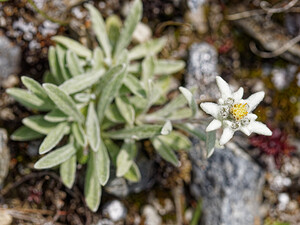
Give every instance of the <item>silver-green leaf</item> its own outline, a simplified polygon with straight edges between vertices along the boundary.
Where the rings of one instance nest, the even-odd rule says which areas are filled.
[[[183,87],[179,87],[180,92],[181,92],[186,99],[190,108],[192,109],[192,116],[196,116],[196,115],[198,111],[198,109],[197,104],[193,95],[189,90]]]
[[[121,177],[128,172],[134,161],[133,162],[135,155],[136,157],[136,145],[134,141],[130,140],[125,140],[125,141],[121,148],[116,160],[116,164],[117,170],[116,175],[117,177]]]
[[[131,40],[132,35],[138,23],[141,19],[142,15],[142,4],[140,0],[135,0],[127,17],[125,21],[123,29],[122,29],[118,40],[116,46],[114,53],[114,56],[118,56],[118,55],[123,49],[127,47]]]
[[[160,135],[160,134],[162,127],[161,125],[152,125],[144,124],[146,125],[142,125],[131,128],[125,128],[120,130],[107,132],[106,135],[111,138],[114,139],[133,139],[138,140],[150,138],[155,136]]]
[[[46,153],[51,150],[58,144],[65,134],[66,128],[67,130],[68,124],[66,123],[61,123],[56,126],[56,127],[52,129],[46,137],[41,144],[39,148],[39,154],[43,154]]]
[[[185,62],[181,60],[170,60],[160,59],[155,62],[155,74],[160,75],[170,75],[180,71],[185,68]]]
[[[30,109],[33,109],[41,111],[48,111],[52,109],[53,108],[53,104],[50,102],[45,101],[45,100],[40,98],[34,94],[22,89],[18,88],[10,88],[6,90],[7,93],[13,97],[19,102],[26,107]]]
[[[107,58],[111,58],[111,48],[108,37],[105,24],[103,19],[101,15],[97,9],[93,6],[90,4],[85,4],[85,6],[89,11],[91,17],[93,30],[95,32],[97,40],[104,51],[105,55]]]
[[[50,122],[62,122],[68,120],[68,116],[66,115],[58,109],[54,109],[48,113],[44,116],[44,119]]]
[[[44,136],[44,135],[29,128],[25,126],[21,126],[21,127],[14,131],[15,132],[11,135],[11,139],[15,141],[28,141],[38,139]]]
[[[60,165],[60,176],[62,180],[63,184],[69,188],[72,188],[73,185],[75,180],[76,172],[76,154],[73,155],[73,156],[64,162]]]
[[[127,172],[128,173],[124,174],[124,178],[125,178],[130,181],[133,182],[138,182],[141,178],[141,174],[137,165],[135,162],[133,162],[131,167],[130,168]]]
[[[43,84],[43,86],[45,89],[48,95],[51,99],[61,111],[73,118],[80,123],[82,123],[84,120],[83,116],[77,108],[75,103],[71,97],[58,87],[55,85],[45,83],[47,84]]]
[[[73,156],[76,152],[76,150],[72,144],[68,144],[64,146],[59,148],[43,157],[35,163],[34,168],[39,169],[45,169],[54,167],[64,162]]]
[[[100,127],[97,115],[95,109],[94,103],[92,102],[91,101],[88,108],[88,112],[86,122],[86,128],[87,138],[91,147],[93,151],[97,151],[100,145]]]
[[[155,137],[157,138],[152,138],[151,141],[155,149],[159,154],[162,158],[176,166],[179,166],[180,164],[180,162],[178,160],[176,155],[170,147],[163,142],[161,141],[159,137]]]
[[[100,184],[103,186],[106,184],[109,178],[110,170],[110,160],[107,149],[102,140],[100,142],[100,146],[97,152],[95,153],[96,157],[96,162],[98,175]]]
[[[73,122],[71,126],[72,135],[73,134],[75,139],[78,144],[84,147],[87,143],[87,139],[83,129],[81,125],[76,122]]]
[[[177,128],[182,130],[200,139],[201,140],[205,141],[206,140],[206,136],[205,132],[198,127],[192,124],[188,123],[186,124],[177,124],[175,125]]]
[[[93,212],[96,212],[99,206],[101,197],[102,191],[98,176],[96,169],[96,161],[94,156],[92,155],[95,153],[91,153],[89,158],[86,175],[85,180],[84,194],[87,205]]]
[[[66,60],[67,66],[69,71],[73,77],[84,73],[84,70],[77,55],[72,51],[71,50],[67,50],[66,56]]]
[[[133,106],[129,103],[128,99],[124,96],[120,96],[122,97],[116,97],[116,99],[115,99],[117,107],[122,116],[127,122],[128,124],[133,125],[135,118],[135,112]]]
[[[215,146],[216,138],[216,131],[214,130],[215,131],[207,132],[206,135],[206,140],[205,144],[206,150],[206,157],[208,158],[213,154]]]
[[[83,90],[91,86],[97,82],[104,73],[105,72],[104,69],[99,69],[99,70],[86,73],[72,78],[67,80],[62,84],[59,87],[60,89],[65,91],[68,94],[72,94]]]
[[[104,86],[104,87],[101,93],[101,97],[99,99],[97,109],[99,122],[101,123],[104,117],[107,106],[110,104],[118,92],[121,86],[123,81],[126,74],[125,69],[126,71],[126,67],[124,64],[112,68],[108,73],[112,73],[113,74],[112,78],[109,83],[109,85]]]
[[[124,85],[134,94],[141,97],[146,98],[146,93],[145,89],[141,84],[139,80],[134,76],[130,74],[127,74],[126,78],[124,80]]]
[[[35,116],[30,116],[23,119],[22,122],[24,125],[33,130],[37,132],[42,134],[46,134],[47,135],[50,131],[56,127],[57,123],[53,123],[45,120],[43,116],[44,115],[33,115]]]
[[[170,134],[170,133],[173,129],[172,124],[170,120],[167,120],[163,126],[161,132],[162,135],[166,135]]]
[[[38,82],[31,78],[24,76],[21,77],[22,82],[27,88],[29,90],[34,94],[42,99],[51,101],[48,97],[47,93],[46,92]]]
[[[158,39],[150,40],[144,43],[138,45],[132,48],[129,52],[129,58],[130,60],[134,60],[142,58],[146,56],[151,56],[156,54],[162,50],[162,49],[165,45],[167,40],[165,39],[167,38],[160,38]]]
[[[84,46],[80,43],[74,40],[64,36],[55,36],[51,39],[60,44],[61,44],[71,50],[79,56],[89,58],[91,58],[92,54],[91,50]]]

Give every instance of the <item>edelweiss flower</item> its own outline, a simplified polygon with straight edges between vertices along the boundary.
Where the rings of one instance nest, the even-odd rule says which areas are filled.
[[[260,122],[256,121],[257,117],[256,115],[252,113],[252,112],[262,100],[265,94],[263,91],[253,94],[248,98],[244,100],[242,98],[244,90],[241,86],[236,92],[232,92],[228,84],[221,77],[217,76],[216,81],[222,97],[218,100],[218,104],[214,103],[201,103],[200,106],[205,112],[213,116],[214,120],[210,123],[206,129],[207,132],[212,131],[218,129],[222,127],[224,129],[220,139],[220,144],[223,145],[227,143],[233,136],[235,131],[240,130],[248,136],[253,132],[267,136],[271,136],[272,134],[271,130],[264,124]]]

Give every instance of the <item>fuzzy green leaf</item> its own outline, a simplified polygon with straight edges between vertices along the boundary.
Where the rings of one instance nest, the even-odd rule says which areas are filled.
[[[116,164],[117,170],[116,175],[117,177],[121,177],[128,172],[134,161],[133,161],[136,155],[137,149],[136,150],[136,145],[134,141],[125,141],[121,148],[116,160]]]
[[[138,79],[134,76],[130,74],[127,74],[126,78],[124,80],[124,84],[132,93],[141,97],[142,97],[146,98],[146,94],[145,90]]]
[[[52,109],[53,107],[53,106],[52,102],[48,102],[43,99],[40,98],[34,94],[31,93],[25,90],[18,88],[10,88],[6,90],[6,92],[23,105],[28,108],[37,110],[42,111],[48,111]]]
[[[64,79],[63,78],[62,74],[58,60],[56,51],[55,47],[51,46],[50,47],[48,53],[48,57],[51,74],[53,75],[56,84],[62,83]]]
[[[195,137],[199,138],[201,140],[205,141],[206,139],[206,135],[204,131],[197,127],[191,124],[187,123],[188,124],[179,124],[175,125],[177,128],[182,130],[194,136]]]
[[[104,67],[104,58],[103,53],[100,47],[96,47],[93,52],[93,62],[92,66],[94,71],[96,71]]]
[[[75,122],[73,122],[71,126],[71,130],[73,135],[74,135],[76,142],[80,145],[84,147],[85,145],[86,147],[87,139],[83,129],[81,125]]]
[[[114,56],[118,56],[118,55],[123,49],[127,47],[131,40],[132,35],[138,23],[141,19],[142,15],[142,4],[140,0],[135,0],[129,13],[124,23],[124,25],[123,29],[122,29],[114,52]]]
[[[160,134],[162,127],[163,126],[157,125],[148,125],[144,124],[146,125],[137,126],[132,128],[125,128],[120,130],[107,132],[106,135],[111,138],[114,139],[133,139],[138,140],[150,138],[155,136],[160,135]]]
[[[95,153],[96,157],[96,163],[99,180],[100,184],[103,186],[106,184],[109,178],[110,170],[110,159],[108,154],[107,149],[102,140],[100,142],[100,146],[97,152]]]
[[[206,157],[208,158],[213,154],[215,146],[216,138],[216,131],[214,130],[215,131],[207,132],[206,133],[206,143],[205,141],[206,147],[205,145],[206,149]]]
[[[155,137],[157,138],[152,138],[151,141],[155,149],[159,154],[162,158],[176,166],[179,166],[180,164],[180,162],[178,160],[176,155],[170,147],[162,142],[159,137]]]
[[[27,88],[30,91],[37,96],[44,100],[49,100],[50,103],[51,101],[48,97],[47,93],[46,92],[38,82],[31,78],[24,76],[21,77],[22,82]]]
[[[178,109],[172,113],[168,115],[168,119],[173,120],[177,120],[184,119],[192,117],[192,110],[190,108],[186,107],[180,109]]]
[[[37,169],[45,169],[54,167],[64,162],[73,156],[76,152],[76,150],[72,144],[68,144],[64,146],[59,148],[43,157],[35,163],[34,168]]]
[[[78,92],[79,92],[91,86],[97,82],[104,73],[105,72],[104,69],[99,69],[99,70],[86,73],[72,78],[66,81],[58,87],[62,90],[68,94],[72,94]]]
[[[110,104],[118,92],[121,86],[123,81],[126,74],[125,69],[126,71],[126,67],[124,64],[112,68],[112,69],[108,71],[108,75],[112,74],[113,75],[111,81],[110,79],[109,85],[104,86],[104,87],[101,93],[101,97],[99,98],[98,105],[97,109],[99,122],[101,123],[104,117],[107,106]]]
[[[66,128],[67,130],[68,124],[66,123],[61,123],[56,126],[56,127],[52,129],[46,137],[41,144],[39,148],[39,154],[43,154],[46,153],[51,150],[58,144],[65,134]]]
[[[73,51],[69,50],[67,50],[66,56],[66,60],[67,66],[69,71],[73,77],[84,73],[84,71],[81,65],[80,61],[78,57]]]
[[[180,71],[185,68],[185,62],[181,60],[168,60],[160,59],[155,62],[155,68],[154,73],[157,75],[170,75]]]
[[[92,100],[92,96],[94,96],[88,93],[78,93],[74,95],[74,99],[79,102],[82,103],[87,103],[91,98]]]
[[[57,123],[55,123],[49,122],[45,120],[43,115],[33,115],[35,116],[30,116],[23,119],[22,122],[24,125],[33,130],[37,132],[42,134],[46,134],[47,135],[50,131],[56,127]]]
[[[152,80],[154,75],[154,58],[150,56],[145,58],[142,63],[142,75],[141,80],[145,87],[147,87],[150,79],[151,80]],[[148,91],[149,93],[149,90]]]
[[[163,126],[161,132],[162,135],[166,135],[170,134],[170,133],[172,130],[173,129],[172,124],[170,120],[167,120]]]
[[[82,123],[84,119],[83,116],[77,108],[75,103],[69,95],[68,95],[58,87],[56,85],[50,84],[43,84],[43,86],[48,94],[48,95],[60,110],[66,114],[73,118],[77,121],[81,123]]]
[[[109,154],[111,159],[112,159],[112,163],[115,167],[116,166],[116,162],[118,154],[120,150],[119,146],[115,144],[112,140],[108,139],[105,139],[103,140]]]
[[[110,15],[106,20],[106,28],[108,32],[108,35],[110,43],[113,48],[114,49],[118,39],[119,39],[120,33],[120,29],[122,26],[122,22],[119,17],[115,15]]]
[[[50,71],[45,71],[45,73],[43,75],[43,83],[50,83],[55,84],[57,83],[53,75]]]
[[[129,103],[128,99],[124,96],[120,97],[116,97],[116,99],[115,99],[117,107],[122,116],[127,122],[128,124],[133,125],[135,118],[135,112],[133,106]]]
[[[111,121],[115,123],[124,123],[125,121],[125,120],[120,113],[116,105],[114,104],[110,104],[110,106],[109,104],[105,113],[106,118]]]
[[[54,109],[48,113],[44,116],[44,119],[50,122],[62,122],[68,120],[68,116],[64,114],[64,113],[57,109]]]
[[[75,180],[76,172],[76,154],[73,155],[73,156],[64,162],[60,165],[60,176],[63,183],[66,186],[70,189],[73,185]]]
[[[95,32],[97,40],[104,51],[105,55],[107,58],[111,58],[111,48],[108,37],[105,24],[103,19],[101,15],[97,9],[93,6],[90,4],[85,4],[85,6],[89,11],[91,18],[93,30]]]
[[[128,173],[124,174],[124,178],[125,178],[130,181],[133,182],[137,182],[141,179],[141,175],[138,167],[134,161],[132,165],[130,168],[127,172]]]
[[[161,109],[149,115],[152,115],[150,116],[164,117],[169,115],[173,113],[178,109],[182,107],[186,104],[186,100],[184,96],[182,95],[178,95],[178,96],[174,98],[166,105]]]
[[[44,135],[33,130],[25,126],[22,126],[16,130],[11,136],[11,139],[15,141],[28,141],[38,139],[44,136]]]
[[[100,145],[100,127],[97,115],[95,109],[94,103],[92,102],[91,101],[88,108],[88,112],[86,122],[86,126],[87,138],[91,147],[93,151],[97,151]]]
[[[170,134],[166,135],[164,135],[158,136],[161,141],[165,144],[169,146],[174,150],[189,150],[191,146],[191,141],[184,135],[179,132],[175,131],[172,131]]]
[[[63,80],[67,80],[71,78],[72,76],[66,66],[67,62],[66,61],[66,51],[68,50],[61,45],[57,44],[56,47],[56,51],[58,62],[63,79]]]
[[[89,58],[91,58],[92,54],[91,50],[84,46],[80,43],[74,40],[64,36],[55,36],[51,39],[60,44],[61,44],[71,50],[79,56]]]
[[[131,63],[128,67],[128,72],[134,74],[140,74],[141,70],[141,63],[133,62],[135,63]]]
[[[89,158],[86,175],[85,178],[85,182],[84,193],[87,206],[94,212],[96,212],[99,206],[101,197],[102,190],[99,181],[98,175],[96,169],[96,161],[94,156],[92,156],[96,153],[91,153]]]
[[[192,115],[193,117],[197,114],[198,110],[197,104],[194,97],[193,98],[193,94],[187,89],[183,87],[179,87],[180,92],[183,94],[187,101],[189,106],[192,110]]]
[[[130,60],[134,60],[142,58],[146,56],[151,56],[156,54],[160,52],[165,45],[167,40],[165,39],[167,38],[160,38],[158,39],[150,40],[136,46],[129,51],[129,58]]]

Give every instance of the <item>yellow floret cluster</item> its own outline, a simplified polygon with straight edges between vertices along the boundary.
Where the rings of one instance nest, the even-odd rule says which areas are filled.
[[[248,113],[247,109],[248,107],[247,108],[247,103],[244,104],[240,103],[239,104],[235,104],[231,107],[230,112],[237,121],[238,121],[244,118]]]

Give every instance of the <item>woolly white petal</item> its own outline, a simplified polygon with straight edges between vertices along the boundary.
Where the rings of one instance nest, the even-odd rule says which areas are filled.
[[[233,137],[234,131],[230,128],[226,127],[228,128],[225,128],[222,135],[220,139],[220,145],[224,145],[225,144]]]
[[[252,112],[262,100],[264,97],[265,93],[262,91],[258,92],[253,94],[244,101],[248,104],[249,108],[249,112]]]
[[[258,134],[269,136],[273,135],[272,134],[272,131],[264,124],[260,122],[256,121],[251,122],[248,127],[250,128],[252,132],[254,132]]]
[[[241,127],[240,130],[245,134],[248,136],[251,134],[250,128],[249,130],[248,127]]]
[[[235,101],[237,101],[241,100],[241,97],[242,99],[244,92],[244,90],[241,86],[237,91],[233,93],[233,97]]]
[[[255,114],[251,113],[250,112],[247,116],[248,119],[253,120],[255,120],[259,117]]]
[[[201,103],[200,106],[204,112],[205,111],[208,115],[209,114],[216,118],[217,117],[219,112],[219,108],[218,104],[209,102],[205,103]]]
[[[221,121],[220,121],[216,119],[215,119],[207,126],[206,131],[207,132],[209,132],[220,128],[222,125]]]
[[[222,99],[226,99],[230,97],[232,97],[232,92],[227,82],[224,80],[219,76],[216,77],[216,82],[220,91]]]

